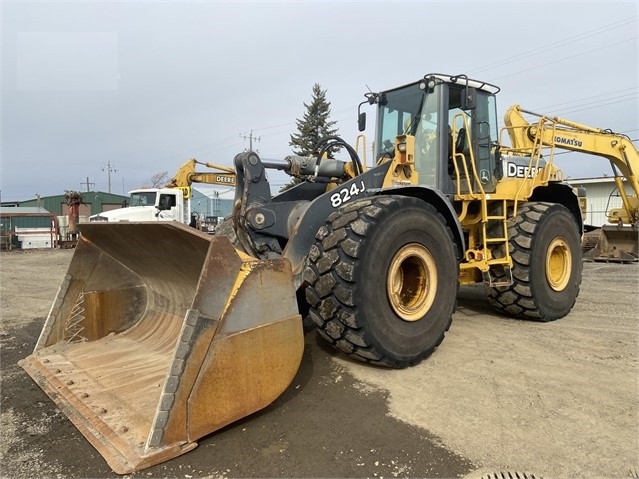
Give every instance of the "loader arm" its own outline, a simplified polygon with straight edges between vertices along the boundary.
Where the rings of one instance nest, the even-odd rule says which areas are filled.
[[[558,117],[547,117],[523,109],[517,104],[507,110],[504,120],[514,151],[537,151],[543,147],[551,147],[551,159],[554,148],[558,148],[603,157],[611,163],[616,185],[621,195],[624,213],[614,215],[610,221],[637,226],[638,212],[639,184],[637,174],[639,174],[639,153],[628,137],[611,131],[587,126]],[[524,113],[540,118],[536,124],[529,123],[524,117]],[[623,185],[624,177],[635,194],[628,196]]]
[[[273,168],[277,166],[268,161],[262,161],[255,152],[242,152],[235,157],[238,181],[232,216],[234,220],[238,246],[246,253],[258,258],[285,257],[291,262],[293,273],[293,283],[296,288],[300,286],[304,262],[319,228],[330,214],[348,201],[373,194],[382,186],[387,175],[394,165],[393,161],[387,161],[354,177],[347,164],[337,160],[325,160],[320,163],[315,181],[305,181],[279,195],[271,197],[269,184],[265,173],[266,167]],[[289,156],[285,161],[287,165],[281,169],[312,174],[316,169],[315,162],[303,157]]]

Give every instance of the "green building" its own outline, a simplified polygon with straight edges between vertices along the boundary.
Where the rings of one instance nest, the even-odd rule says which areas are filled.
[[[89,216],[122,207],[124,200],[128,200],[128,196],[125,196],[97,191],[90,191],[86,192],[80,192],[82,196],[82,204],[80,204],[79,213],[80,218]],[[39,207],[44,209],[57,216],[63,216],[68,214],[68,207],[66,203],[66,196],[64,194],[54,196],[42,197],[19,202],[19,207]]]

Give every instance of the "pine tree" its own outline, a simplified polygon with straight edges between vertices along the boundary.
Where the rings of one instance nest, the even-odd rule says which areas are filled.
[[[338,129],[334,127],[336,121],[330,121],[330,103],[326,99],[326,90],[322,90],[319,84],[315,83],[312,89],[312,98],[310,104],[304,103],[306,110],[302,119],[297,119],[296,122],[298,133],[290,135],[291,139],[289,145],[293,147],[293,152],[298,155],[305,156],[312,154],[314,148],[320,139],[337,134]],[[332,159],[334,151],[330,151],[328,156]]]

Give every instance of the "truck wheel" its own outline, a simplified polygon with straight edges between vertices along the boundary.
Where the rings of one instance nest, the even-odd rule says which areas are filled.
[[[330,215],[316,236],[316,241],[310,252],[304,279],[310,284],[306,289],[309,314],[322,336],[340,350],[362,361],[398,368],[416,364],[429,355],[441,342],[450,325],[458,291],[458,264],[453,236],[442,215],[432,206],[414,198],[398,196],[380,196],[354,201]]]
[[[579,292],[582,273],[582,253],[580,236],[576,222],[567,208],[560,204],[537,202],[531,202],[522,206],[512,225],[508,229],[510,253],[513,260],[512,273],[513,285],[506,287],[487,287],[489,301],[495,309],[515,317],[531,319],[547,322],[562,318],[569,313],[575,302]],[[497,280],[506,279],[506,272],[501,268],[497,273]]]

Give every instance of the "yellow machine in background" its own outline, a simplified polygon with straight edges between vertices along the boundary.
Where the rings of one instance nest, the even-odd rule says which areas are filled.
[[[638,245],[639,241],[639,208],[638,204],[639,192],[638,176],[639,172],[639,154],[635,146],[627,136],[598,128],[594,128],[557,117],[552,118],[526,111],[517,106],[512,106],[507,112],[505,120],[513,145],[512,151],[529,153],[539,159],[546,150],[551,159],[556,148],[599,156],[609,160],[616,186],[621,198],[622,207],[607,210],[608,224],[603,226],[594,248],[589,251],[588,257],[596,261],[637,261],[639,257]],[[523,113],[535,116],[539,120],[531,126],[523,117]],[[628,195],[623,183],[625,179],[634,194]]]
[[[200,183],[235,187],[236,181],[235,169],[231,167],[205,162],[201,162],[195,159],[190,159],[181,166],[173,177],[165,186],[167,188],[178,188],[183,190],[186,198],[190,198],[190,188],[193,183]],[[197,165],[202,165],[214,171],[196,171]]]
[[[171,181],[163,187],[134,189],[130,192],[127,207],[107,211],[93,215],[89,218],[90,222],[170,221],[176,221],[202,229],[202,223],[198,214],[192,211],[191,204],[192,191],[191,184],[198,183],[234,187],[236,182],[235,172],[233,168],[214,164],[201,162],[195,159],[190,159],[181,166]],[[196,171],[197,165],[202,165],[213,170],[201,172]]]
[[[129,222],[80,225],[81,239],[33,353],[19,363],[51,397],[119,474],[129,473],[169,459],[192,449],[200,438],[271,403],[291,383],[303,355],[303,324],[313,323],[321,337],[350,357],[377,365],[401,369],[419,363],[439,346],[451,323],[460,284],[485,283],[488,301],[502,314],[545,322],[559,319],[570,313],[578,295],[581,279],[582,200],[542,148],[566,145],[565,141],[597,140],[589,151],[607,156],[636,189],[636,151],[619,135],[543,118],[536,124],[526,123],[516,107],[508,112],[506,130],[513,145],[502,145],[497,121],[496,86],[460,75],[429,74],[415,82],[379,93],[368,93],[363,103],[377,107],[375,166],[365,168],[355,149],[336,136],[321,140],[312,156],[289,156],[281,161],[266,161],[250,150],[234,157],[236,187],[233,213],[213,237],[175,222]],[[272,197],[266,169],[282,169],[302,182]],[[173,180],[176,188],[195,180],[190,166]],[[636,196],[627,200],[627,218],[636,224]],[[325,153],[343,148],[346,159],[328,159]],[[359,114],[360,131],[365,128],[365,112]]]

